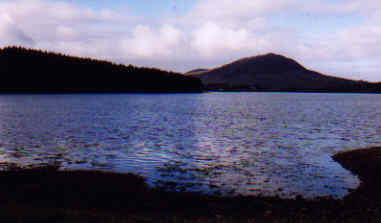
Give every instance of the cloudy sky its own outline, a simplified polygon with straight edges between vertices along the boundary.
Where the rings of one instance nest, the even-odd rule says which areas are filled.
[[[155,67],[181,72],[197,68],[211,68],[244,57],[272,52],[284,55],[295,59],[308,68],[324,73],[348,78],[372,81],[381,81],[381,4],[378,0],[225,0],[0,0],[0,46],[17,45],[54,51],[74,55],[105,59],[118,63]]]

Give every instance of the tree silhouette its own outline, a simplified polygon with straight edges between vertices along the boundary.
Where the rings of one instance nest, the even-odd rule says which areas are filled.
[[[0,49],[0,92],[21,93],[51,93],[108,92],[197,92],[202,91],[203,87],[201,81],[197,78],[184,76],[177,73],[162,70],[154,68],[138,67],[131,65],[126,66],[121,64],[115,64],[107,61],[70,56],[52,52],[13,46]]]

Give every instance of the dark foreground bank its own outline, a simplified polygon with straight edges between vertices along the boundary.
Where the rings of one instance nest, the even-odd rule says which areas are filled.
[[[73,171],[69,172],[59,171],[54,167],[41,167],[30,169],[11,168],[7,171],[0,172],[0,220],[16,222],[381,222],[381,179],[380,175],[381,165],[381,148],[371,148],[336,154],[333,158],[343,166],[359,176],[362,182],[359,188],[341,200],[322,198],[313,200],[295,199],[286,199],[262,197],[245,197],[223,198],[192,193],[180,193],[148,188],[143,178],[130,174],[105,173],[94,171]]]

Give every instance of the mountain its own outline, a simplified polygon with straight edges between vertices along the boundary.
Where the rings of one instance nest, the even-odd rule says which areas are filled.
[[[371,83],[363,81],[356,81],[322,74],[307,69],[293,59],[280,55],[270,53],[268,54],[251,57],[243,58],[228,64],[194,75],[192,76],[200,78],[205,86],[211,90],[269,90],[292,91],[373,91],[381,91],[381,84]]]
[[[62,54],[18,47],[8,47],[0,49],[0,93],[66,93],[89,92],[199,92],[203,90],[203,86],[201,82],[198,78],[187,76],[172,72],[165,71],[154,68],[143,68],[130,65],[126,66],[105,61],[62,55]]]

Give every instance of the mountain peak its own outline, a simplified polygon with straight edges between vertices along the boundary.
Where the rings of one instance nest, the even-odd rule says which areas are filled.
[[[253,57],[262,57],[260,56],[265,57],[278,57],[287,58],[285,56],[271,52],[268,53],[256,56]]]
[[[224,68],[232,71],[234,70],[240,72],[241,74],[243,70],[247,73],[281,73],[295,71],[306,70],[304,67],[294,60],[279,54],[277,54],[270,52],[270,53],[249,57],[242,58],[231,63],[224,65],[216,69]]]
[[[260,68],[260,70],[264,69],[265,70],[274,70],[272,69],[287,71],[294,70],[298,70],[305,69],[304,67],[294,60],[292,59],[279,54],[276,54],[271,52],[269,53],[255,56],[243,58],[232,63],[233,65],[235,62],[242,63],[251,64],[256,67],[256,69]]]

